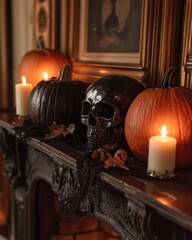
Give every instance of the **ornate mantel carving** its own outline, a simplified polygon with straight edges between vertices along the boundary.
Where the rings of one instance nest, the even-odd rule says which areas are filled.
[[[136,199],[136,198],[125,195],[111,186],[101,181],[100,175],[96,176],[95,179],[94,185],[90,185],[88,184],[86,189],[82,189],[82,181],[79,181],[78,174],[77,170],[72,169],[64,165],[54,161],[54,159],[50,159],[49,161],[54,168],[53,174],[52,183],[53,190],[59,194],[59,200],[61,209],[61,213],[64,218],[75,218],[83,215],[84,214],[89,214],[94,215],[101,220],[106,222],[114,228],[123,239],[133,239],[137,240],[145,238],[147,239],[148,232],[146,229],[148,212],[147,211],[146,206]],[[83,195],[80,199],[79,197],[82,193],[83,190]]]
[[[0,147],[3,151],[5,161],[6,160],[7,160],[7,164],[6,165],[5,170],[4,170],[10,181],[12,185],[15,185],[17,181],[18,174],[16,164],[16,156],[14,147],[12,148],[9,147],[9,144],[12,139],[10,137],[5,130],[1,127],[0,128]]]
[[[70,168],[65,166],[64,164],[60,164],[56,162],[55,163],[53,159],[50,159],[50,163],[53,165],[54,169],[52,182],[53,182],[52,186],[53,190],[57,193],[59,193],[61,200],[65,195],[67,196],[71,193],[73,193],[79,189],[79,184],[76,171]]]
[[[86,214],[90,214],[102,221],[106,222],[116,230],[121,238],[126,240],[161,239],[168,240],[172,239],[181,240],[189,240],[192,236],[191,204],[187,205],[191,196],[188,190],[191,185],[190,181],[185,182],[185,179],[191,179],[191,172],[185,172],[180,175],[177,173],[178,178],[172,181],[166,183],[160,181],[152,182],[148,179],[140,179],[129,174],[119,176],[117,173],[113,175],[115,171],[109,172],[107,170],[103,171],[102,165],[97,165],[96,175],[86,170],[86,162],[82,162],[81,168],[78,167],[79,163],[78,160],[82,153],[77,146],[71,146],[62,142],[58,148],[57,143],[45,143],[33,138],[29,139],[27,142],[23,142],[12,133],[2,127],[0,133],[0,142],[7,161],[6,171],[11,181],[13,193],[15,228],[15,238],[22,240],[31,240],[31,230],[30,226],[31,212],[30,206],[32,193],[39,180],[44,180],[49,184],[57,195],[61,213],[63,218],[74,217],[78,217]],[[187,198],[177,199],[181,191]],[[90,164],[88,169],[92,169],[93,166]],[[161,231],[157,230],[161,225]],[[70,156],[70,148],[72,153]],[[26,229],[26,231],[21,230]]]

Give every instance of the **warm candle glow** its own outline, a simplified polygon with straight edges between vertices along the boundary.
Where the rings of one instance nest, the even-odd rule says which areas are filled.
[[[175,167],[176,149],[176,139],[167,135],[167,130],[165,125],[163,125],[161,131],[161,135],[157,136],[154,136],[150,137],[149,142],[148,163],[148,172],[150,176],[164,178],[171,178],[175,176],[173,172]]]
[[[48,73],[46,72],[44,72],[44,80],[47,80],[48,78]]]
[[[22,76],[22,83],[17,83],[15,86],[16,108],[16,115],[22,116],[26,116],[29,115],[29,106],[28,106],[30,94],[32,90],[32,85],[31,83],[27,83],[26,78],[25,76]]]
[[[167,130],[165,125],[163,125],[161,131],[161,137],[163,137],[163,138],[167,136]]]
[[[22,83],[25,84],[26,84],[26,77],[24,76],[22,76]]]

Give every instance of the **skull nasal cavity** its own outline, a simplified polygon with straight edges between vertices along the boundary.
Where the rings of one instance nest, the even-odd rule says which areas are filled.
[[[97,124],[95,119],[92,113],[90,113],[88,118],[89,124],[89,126],[95,127]]]

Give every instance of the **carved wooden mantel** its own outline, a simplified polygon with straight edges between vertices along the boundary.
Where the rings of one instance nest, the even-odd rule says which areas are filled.
[[[139,177],[134,176],[127,173],[119,174],[115,170],[111,171],[103,171],[98,175],[93,183],[80,200],[75,202],[76,208],[72,205],[68,204],[68,199],[81,191],[77,170],[77,159],[85,152],[85,146],[81,145],[71,145],[62,140],[47,143],[34,138],[30,138],[24,142],[16,136],[14,127],[11,123],[14,117],[9,113],[0,113],[0,143],[7,160],[7,165],[5,170],[10,180],[12,191],[14,211],[14,230],[15,239],[24,240],[30,240],[35,239],[31,231],[33,202],[31,198],[34,186],[39,180],[43,180],[49,184],[57,195],[60,206],[60,210],[64,218],[71,216],[77,217],[86,214],[90,214],[98,219],[107,223],[116,230],[121,239],[132,240],[149,239],[172,240],[185,240],[192,239],[192,184],[191,179],[192,173],[192,169],[180,170],[176,171],[176,178],[170,181],[162,181]]]

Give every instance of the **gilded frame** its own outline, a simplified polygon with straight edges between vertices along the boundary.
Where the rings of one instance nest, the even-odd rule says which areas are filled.
[[[122,74],[131,76],[141,81],[146,83],[147,86],[158,86],[167,68],[171,66],[176,66],[180,71],[183,77],[183,65],[181,66],[180,60],[185,61],[186,57],[185,43],[187,43],[188,36],[187,31],[187,27],[184,27],[183,55],[181,57],[177,48],[182,44],[181,32],[183,32],[182,17],[183,13],[187,15],[185,6],[190,5],[190,1],[187,0],[185,4],[182,0],[174,1],[176,0],[139,0],[143,2],[142,15],[142,27],[141,29],[142,43],[139,61],[137,63],[133,63],[119,60],[114,62],[104,61],[100,61],[93,56],[87,59],[82,59],[81,54],[81,47],[79,43],[81,38],[80,23],[83,2],[87,2],[89,0],[63,0],[61,12],[60,10],[54,6],[60,1],[52,0],[44,0],[43,2],[49,3],[48,11],[51,12],[51,21],[47,30],[49,34],[47,34],[47,47],[51,46],[54,48],[59,39],[62,43],[61,47],[63,52],[69,57],[72,63],[72,79],[80,79],[91,82],[104,75],[115,74]],[[38,4],[37,0],[35,0],[35,11]],[[60,13],[62,18],[61,27],[60,26]],[[37,24],[35,28],[37,30]]]
[[[118,54],[112,52],[108,53],[90,53],[86,52],[84,43],[86,42],[87,23],[87,16],[88,0],[72,0],[70,3],[70,29],[73,29],[70,33],[70,56],[72,60],[73,64],[73,72],[74,78],[83,77],[95,79],[102,75],[111,74],[124,74],[132,76],[138,79],[143,81],[148,73],[147,69],[149,64],[148,60],[148,56],[147,49],[151,43],[151,34],[148,32],[151,31],[152,17],[150,11],[150,0],[142,0],[141,23],[139,52],[135,54],[129,53],[116,53]],[[113,62],[109,60],[113,58]]]
[[[55,48],[58,44],[58,40],[59,38],[57,29],[59,21],[58,6],[58,1],[56,0],[43,0],[45,1],[34,0],[34,18],[33,16],[34,25],[33,23],[34,29],[34,43],[35,45],[37,41],[40,36],[42,36],[44,40],[45,46],[47,48]]]
[[[184,21],[183,40],[182,47],[181,66],[181,85],[189,88],[192,89],[192,79],[191,74],[192,68],[191,64],[192,46],[192,3],[190,0],[186,0],[185,2],[184,13]],[[189,57],[190,55],[190,59]],[[188,68],[188,72],[187,70]]]
[[[83,61],[89,61],[111,63],[123,63],[141,65],[142,63],[141,57],[145,47],[145,38],[144,34],[146,27],[146,20],[144,10],[144,6],[145,2],[140,1],[121,0],[125,3],[117,2],[113,5],[116,7],[114,14],[112,11],[113,6],[110,1],[104,1],[84,0],[81,1],[80,14],[80,21],[79,28],[80,30],[78,58]]]

